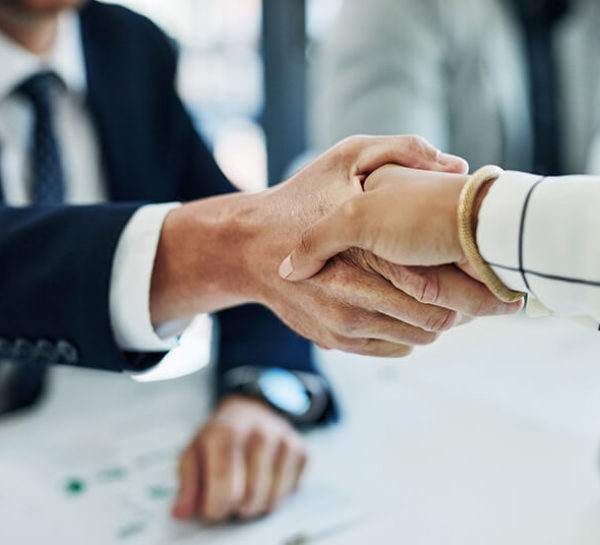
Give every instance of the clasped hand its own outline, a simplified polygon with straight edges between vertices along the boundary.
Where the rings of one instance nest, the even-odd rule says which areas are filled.
[[[234,194],[191,202],[170,212],[163,225],[153,273],[150,304],[153,324],[246,303],[259,303],[269,308],[296,332],[324,347],[368,355],[394,357],[408,354],[412,346],[432,343],[440,333],[475,316],[509,313],[520,309],[520,304],[506,305],[497,300],[485,286],[456,266],[463,259],[456,232],[456,201],[466,178],[467,165],[462,159],[442,154],[421,138],[408,136],[384,137],[359,136],[346,139],[280,185],[257,194]],[[295,244],[299,246],[292,255],[279,266]]]
[[[477,316],[518,312],[523,302],[503,304],[492,298],[488,289],[473,276],[463,254],[458,235],[457,212],[460,194],[468,178],[465,174],[454,174],[410,169],[388,164],[373,172],[363,183],[364,191],[350,199],[317,222],[304,232],[297,247],[280,265],[280,275],[289,281],[302,281],[322,275],[336,259],[359,258],[364,265],[379,274],[401,292],[414,300],[413,307],[420,319],[412,324],[427,330],[439,331]],[[432,316],[446,318],[436,323]]]

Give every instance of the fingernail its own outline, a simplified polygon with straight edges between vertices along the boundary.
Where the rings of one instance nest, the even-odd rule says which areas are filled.
[[[281,264],[279,270],[279,275],[284,279],[286,279],[290,277],[290,276],[293,272],[293,266],[291,260],[291,255],[290,255],[285,258],[285,259]]]

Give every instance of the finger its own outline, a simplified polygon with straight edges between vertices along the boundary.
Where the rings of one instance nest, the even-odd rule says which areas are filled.
[[[368,226],[364,223],[369,220],[364,211],[364,203],[366,196],[362,195],[351,199],[328,215],[318,221],[310,228],[304,232],[300,243],[291,254],[286,257],[280,266],[279,273],[281,277],[290,281],[296,281],[309,278],[316,274],[326,263],[330,258],[352,247],[370,250],[368,241],[363,239],[369,232]]]
[[[303,475],[305,471],[309,460],[309,454],[305,451],[300,457],[298,466],[297,467],[296,475],[292,487],[292,491],[296,491],[298,488]]]
[[[459,318],[458,313],[452,309],[420,302],[410,295],[404,292],[398,273],[399,267],[384,260],[369,256],[367,266],[372,268],[377,274],[362,275],[360,281],[355,283],[348,282],[348,285],[353,285],[352,291],[338,295],[346,298],[351,305],[383,314],[427,331],[440,332],[445,331],[457,325]]]
[[[330,323],[335,324],[333,331],[343,337],[358,339],[375,339],[389,342],[394,344],[427,345],[437,340],[439,333],[413,326],[402,321],[380,313],[345,308],[342,312],[337,313],[337,318],[333,318]]]
[[[220,522],[235,512],[242,499],[245,484],[244,477],[244,462],[241,442],[234,429],[225,428],[207,436],[202,445],[205,462],[204,467],[204,496],[200,506],[199,515],[209,522]]]
[[[353,353],[359,355],[389,358],[399,358],[408,356],[413,350],[413,346],[394,343],[377,339],[371,339],[361,338],[361,339],[339,336],[334,336],[332,344],[332,348],[346,352]]]
[[[302,448],[294,445],[295,441],[290,442],[282,441],[278,448],[274,468],[274,476],[268,502],[268,511],[271,512],[279,506],[284,499],[294,491],[296,483],[299,479],[299,474],[302,470],[303,464],[301,458],[305,455]]]
[[[266,513],[268,506],[269,493],[272,484],[276,449],[261,431],[252,432],[247,442],[246,463],[246,488],[244,496],[237,512],[244,518],[254,518]]]
[[[189,518],[195,515],[198,507],[199,483],[200,474],[199,461],[195,447],[195,445],[190,445],[181,456],[179,464],[179,489],[177,497],[172,507],[172,514],[175,518],[182,519]]]
[[[462,173],[468,172],[468,163],[462,158],[440,152],[437,148],[420,136],[405,136],[394,136],[356,137],[364,140],[357,164],[357,174],[367,174],[386,164],[392,163],[416,169],[431,170],[447,172]]]
[[[449,265],[437,267],[405,267],[392,265],[391,270],[395,271],[390,276],[390,281],[420,302],[432,305],[442,306],[470,316],[485,316],[511,314],[519,311],[523,302],[510,303],[506,304],[496,298],[485,285],[472,278],[453,265]]]

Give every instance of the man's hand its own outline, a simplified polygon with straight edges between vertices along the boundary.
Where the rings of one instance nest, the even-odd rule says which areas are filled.
[[[383,165],[393,163],[439,171],[466,172],[467,164],[460,159],[442,155],[422,139],[415,137],[352,137],[339,144],[283,184],[254,195],[233,195],[189,203],[171,212],[165,220],[155,263],[151,293],[151,313],[155,323],[250,302],[260,303],[270,308],[292,329],[323,346],[362,354],[382,356],[402,356],[410,352],[410,345],[427,344],[435,340],[440,332],[461,321],[459,299],[451,289],[445,304],[433,305],[425,298],[421,300],[402,285],[406,282],[419,285],[417,274],[400,282],[386,276],[387,268],[367,257],[350,252],[332,260],[322,272],[309,280],[291,284],[278,275],[279,264],[307,228],[331,212],[341,208],[352,218],[354,205],[364,193],[362,185],[367,177]],[[478,287],[471,289],[465,287],[471,305],[480,314],[497,314],[506,310],[487,290]]]
[[[181,519],[199,517],[208,522],[218,522],[235,515],[247,518],[254,518],[272,511],[296,489],[307,462],[308,452],[302,437],[295,431],[287,421],[261,402],[238,396],[231,396],[224,401],[198,434],[194,438],[181,457],[179,469],[180,489],[172,510],[173,516]]]
[[[460,193],[468,178],[465,174],[450,174],[409,169],[396,166],[387,166],[379,169],[368,177],[364,184],[364,190],[324,217],[304,232],[300,244],[280,265],[280,275],[288,280],[299,281],[324,273],[338,257],[350,250],[363,254],[373,268],[402,290],[419,301],[454,309],[468,315],[485,315],[493,307],[485,305],[488,289],[453,264],[467,268],[458,235],[457,212]],[[495,311],[509,313],[518,311],[522,305],[518,303],[497,306]]]

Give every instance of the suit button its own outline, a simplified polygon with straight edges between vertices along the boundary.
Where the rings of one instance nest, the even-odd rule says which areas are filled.
[[[17,360],[29,360],[33,357],[34,348],[33,344],[28,340],[24,338],[17,338],[13,345],[13,357]]]
[[[73,365],[79,362],[79,358],[78,351],[72,344],[65,340],[60,340],[56,343],[57,353],[57,363],[65,363],[69,365]]]
[[[56,362],[57,356],[57,349],[54,344],[47,340],[41,339],[36,342],[33,353],[32,359],[45,363],[52,363]]]

